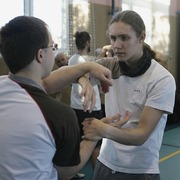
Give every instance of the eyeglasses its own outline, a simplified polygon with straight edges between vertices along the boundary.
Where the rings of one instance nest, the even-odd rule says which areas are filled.
[[[52,43],[54,44],[44,47],[41,48],[43,49],[48,48],[52,48],[53,52],[54,51],[58,50],[58,44],[56,43]]]

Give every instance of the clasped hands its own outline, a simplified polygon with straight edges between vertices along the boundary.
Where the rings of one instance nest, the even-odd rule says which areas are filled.
[[[110,129],[113,130],[113,128],[120,128],[125,124],[127,123],[131,116],[131,114],[130,112],[126,112],[125,115],[122,116],[118,113],[111,117],[106,117],[99,120],[95,118],[86,118],[82,124],[83,126],[84,136],[83,134],[82,138],[88,140],[97,141],[103,138],[106,138],[106,136],[108,133],[108,132]]]

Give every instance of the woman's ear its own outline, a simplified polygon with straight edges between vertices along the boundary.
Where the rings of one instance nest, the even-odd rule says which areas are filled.
[[[86,45],[87,48],[89,46],[89,42],[87,40]]]
[[[143,42],[144,41],[146,36],[145,31],[143,31],[140,36],[139,42]]]

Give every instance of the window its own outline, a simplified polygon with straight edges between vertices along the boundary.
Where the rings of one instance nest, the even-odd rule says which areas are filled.
[[[154,49],[162,53],[169,55],[170,28],[169,19],[169,10],[170,0],[145,0],[143,1],[139,0],[133,1],[135,0],[123,0],[122,3],[122,10],[125,10],[130,9],[135,11],[139,13],[144,21],[144,22],[146,26],[146,42],[151,45]]]
[[[0,18],[0,28],[6,24],[6,23],[12,19],[17,16],[23,15],[24,13],[23,11],[24,7],[23,9],[24,5],[23,0],[6,0],[5,2],[4,0],[2,4],[1,2],[0,8],[0,12],[4,13],[3,14],[3,18]],[[10,9],[10,4],[13,8]],[[0,57],[1,59],[1,55],[0,53]],[[8,10],[6,11],[3,10]]]
[[[53,39],[59,46],[60,50],[66,53],[66,52],[69,48],[69,28],[68,7],[69,1],[65,0],[12,0],[6,0],[5,2],[4,0],[0,7],[0,12],[3,12],[3,18],[0,19],[0,27],[2,26],[10,20],[17,16],[21,15],[34,16],[39,18],[46,22],[49,26],[53,37]],[[9,10],[10,6],[14,7]],[[7,11],[4,11],[4,9],[7,9]]]
[[[50,27],[54,42],[58,44],[60,49],[65,52],[66,51],[69,49],[68,44],[69,44],[68,29],[69,24],[68,21],[68,1],[64,0],[34,0],[33,7],[33,16],[37,17],[45,21],[49,26]]]
[[[2,17],[0,19],[0,27],[4,25],[6,24],[4,23],[6,23],[13,18],[20,15],[23,15],[24,13],[23,8],[24,10],[23,6],[24,8],[24,1],[22,0],[5,0],[7,1],[3,1],[3,3],[1,3],[0,7],[0,11],[2,15]],[[12,7],[14,8],[10,8],[10,6]]]
[[[19,15],[34,16],[39,18],[46,22],[49,25],[54,42],[58,44],[59,50],[65,53],[70,55],[75,53],[76,49],[74,42],[73,35],[77,30],[80,31],[85,30],[89,32],[92,36],[91,47],[91,51],[94,55],[95,47],[95,37],[94,14],[94,6],[87,0],[12,0],[6,0],[0,7],[1,12],[4,12],[4,18],[0,19],[0,26],[4,25],[7,22],[11,19]],[[13,8],[9,11],[4,11],[4,9],[9,9],[10,3]]]

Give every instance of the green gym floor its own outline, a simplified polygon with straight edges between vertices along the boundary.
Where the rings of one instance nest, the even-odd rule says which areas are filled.
[[[160,158],[159,162],[160,168],[160,172],[161,180],[180,180],[180,125],[178,124],[172,127],[168,128],[167,128],[164,134],[162,146],[160,152]],[[81,172],[85,174],[85,178],[81,179],[84,180],[91,180],[92,178],[92,167],[90,162],[88,162]]]

